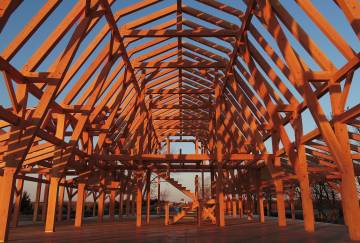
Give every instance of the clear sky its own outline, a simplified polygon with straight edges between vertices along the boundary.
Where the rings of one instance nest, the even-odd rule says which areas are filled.
[[[341,54],[331,42],[326,37],[311,21],[304,11],[293,0],[282,0],[281,3],[312,38],[319,47],[339,69],[347,62]],[[67,0],[62,2],[59,6],[36,33],[11,61],[15,67],[21,70],[33,53],[42,43],[66,14],[71,10],[77,0]],[[2,52],[15,37],[18,33],[37,12],[46,1],[38,0],[25,0],[12,16],[0,35],[0,52]],[[340,9],[330,0],[313,0],[312,2],[343,37],[356,53],[360,51],[360,43]],[[183,5],[188,5],[192,7],[234,23],[240,25],[240,21],[233,16],[224,13],[218,10],[192,0],[183,0]],[[125,17],[118,24],[119,26],[136,19],[144,15],[149,14],[176,3],[176,0],[167,0],[160,3]],[[54,48],[49,56],[39,68],[39,71],[45,71],[64,48],[74,28],[73,27],[61,42]],[[355,73],[346,107],[351,107],[358,104],[360,100],[358,92],[360,92],[359,69]],[[319,66],[310,57],[299,45],[294,39],[290,39],[292,44],[296,50],[313,70],[320,70]],[[0,104],[5,107],[9,107],[10,103],[2,75],[0,78]],[[183,153],[194,153],[194,144],[188,143],[184,144],[172,143],[172,152],[177,153],[181,147]],[[195,174],[179,174],[174,176],[182,183],[192,189]],[[94,34],[101,29],[105,22],[104,18],[102,18],[92,32],[84,41],[80,48],[80,52],[94,37]],[[315,126],[309,111],[304,111],[304,126],[305,132],[311,131]],[[280,57],[281,55],[278,49],[272,40],[268,39],[267,35],[257,19],[253,18],[252,22],[271,44]],[[320,101],[328,117],[332,116],[331,115],[329,96],[325,95]],[[112,7],[114,13],[119,9],[130,5],[139,1],[117,1]],[[222,2],[239,9],[244,10],[244,4],[237,0],[223,0]],[[163,22],[173,19],[176,15],[171,15],[144,26],[144,28],[149,28]],[[63,98],[65,93],[69,91],[80,75],[76,75],[71,83],[57,99],[59,102]],[[171,197],[177,200],[184,197],[171,189]],[[216,28],[216,27],[203,21],[196,20],[199,23],[209,28]],[[25,189],[33,192],[33,183],[26,183]],[[37,100],[30,96],[29,105],[37,105]],[[183,19],[195,20],[196,19],[184,13]],[[108,37],[101,43],[100,48],[110,39]],[[80,71],[84,71],[89,64],[88,61]],[[298,94],[297,98],[301,101],[303,100]],[[281,80],[286,78],[282,75],[280,75]],[[288,129],[289,134],[292,134],[291,129]],[[98,53],[96,52],[91,56],[93,57]],[[209,48],[204,46],[201,45],[202,48]]]

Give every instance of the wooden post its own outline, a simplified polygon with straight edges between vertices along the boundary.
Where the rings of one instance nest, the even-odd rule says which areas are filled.
[[[142,184],[140,179],[139,178],[137,183],[136,200],[136,225],[137,227],[141,227],[142,221]]]
[[[67,222],[70,222],[71,218],[72,204],[73,192],[73,188],[68,188],[67,193],[68,191],[68,195],[67,210],[67,217],[66,215]]]
[[[335,134],[331,132],[327,132],[329,137],[330,133],[333,141],[329,141],[327,145],[335,144],[339,144],[340,150],[335,154],[334,152],[334,157],[338,165],[342,166],[341,175],[341,182],[340,187],[342,207],[344,216],[345,224],[348,228],[349,236],[351,240],[360,240],[360,213],[359,200],[356,183],[354,179],[355,177],[353,160],[351,156],[351,150],[349,140],[349,134],[347,124],[339,120],[335,120],[333,124]],[[330,96],[332,112],[333,116],[336,117],[344,113],[347,98],[348,94],[345,92],[346,87],[342,88],[340,83],[336,83],[330,81],[331,85],[329,87]],[[346,83],[350,85],[353,78],[353,72],[349,72],[346,78]]]
[[[106,196],[104,188],[101,188],[99,193],[98,202],[98,223],[102,223],[103,222],[104,210],[105,200],[105,196]]]
[[[278,218],[278,225],[281,227],[285,227],[286,225],[285,205],[284,199],[283,184],[281,180],[278,179],[274,180],[274,181],[276,193],[277,206]]]
[[[59,195],[58,204],[57,217],[57,221],[60,222],[62,221],[63,205],[65,189],[65,187],[61,185],[59,187]],[[61,182],[63,182],[66,180],[62,179]]]
[[[302,141],[303,131],[302,120],[300,116],[299,118],[292,122],[295,130],[295,139],[297,147],[297,160],[294,167],[296,175],[298,179],[300,188],[302,206],[304,227],[306,232],[314,232],[315,228],[315,223],[313,206],[312,199],[312,194],[309,181],[307,160],[306,156],[305,147]],[[293,218],[295,219],[295,210]],[[293,216],[293,210],[292,213]]]
[[[115,218],[115,205],[116,191],[111,189],[110,194],[109,211],[110,221],[113,222]],[[112,187],[112,188],[117,186],[117,182],[113,182],[111,183]]]
[[[165,202],[164,206],[165,214],[165,225],[169,225],[169,202]]]
[[[229,207],[230,203],[229,205],[229,198],[226,194],[224,197],[224,211],[225,215],[229,215],[229,213],[231,209]]]
[[[211,166],[210,169],[210,182],[211,198],[215,198],[216,191],[216,187],[215,176],[214,166]]]
[[[202,199],[204,202],[205,198],[205,188],[204,175],[204,171],[201,172],[202,187]]]
[[[34,205],[33,220],[34,224],[37,221],[38,217],[38,211],[40,203],[41,192],[42,182],[42,176],[40,173],[38,176],[38,179],[36,191],[35,201]]]
[[[134,202],[134,195],[132,192],[130,196],[129,194],[130,201],[129,204],[130,202],[129,206],[130,204],[129,214],[131,215],[135,214],[133,213],[134,207],[133,208]]]
[[[201,224],[202,211],[201,210],[201,203],[199,199],[199,178],[197,174],[195,177],[195,183],[194,181],[195,187],[195,195],[198,205],[199,203],[197,210],[197,225],[200,226]],[[194,201],[193,203],[195,203]]]
[[[232,211],[232,207],[231,198],[229,194],[227,197],[226,204],[227,202],[227,214],[230,215],[231,215]]]
[[[238,196],[238,204],[239,212],[239,216],[242,220],[243,216],[243,205],[242,196],[240,193]]]
[[[132,193],[130,194],[129,195],[129,214],[130,216],[133,215],[133,208],[134,194]]]
[[[237,216],[237,209],[236,196],[234,195],[232,195],[232,214],[234,218]]]
[[[158,203],[157,208],[157,212],[158,216],[160,213],[161,204],[160,206],[161,203],[160,200],[161,200],[160,195],[160,176],[158,176],[157,181],[158,186],[158,190],[157,194],[158,198],[157,203]]]
[[[50,184],[50,177],[48,176],[46,176],[47,183],[45,185],[43,199],[41,214],[41,218],[44,223],[46,219],[46,215],[48,200]]]
[[[264,202],[266,209],[266,216],[270,216],[269,213],[269,201],[266,199],[265,198]]]
[[[246,202],[247,206],[247,219],[249,220],[253,220],[253,202],[252,197],[250,192],[247,193],[247,198]]]
[[[198,143],[198,139],[199,138],[195,137],[195,154],[198,154],[198,147],[199,147]]]
[[[267,209],[268,207],[267,216],[270,217],[271,215],[271,208],[272,204],[271,206],[272,202],[272,198],[270,192],[269,193],[267,201]]]
[[[18,179],[17,182],[17,184],[15,196],[15,201],[13,213],[12,223],[13,227],[17,227],[18,225],[20,214],[21,201],[22,197],[24,181],[23,179]]]
[[[120,221],[123,216],[123,212],[124,200],[124,195],[122,191],[120,191],[119,200],[119,219]]]
[[[60,178],[59,177],[51,176],[50,180],[50,184],[48,202],[47,212],[46,215],[45,232],[54,232],[55,230],[55,225],[56,211],[58,194]]]
[[[96,215],[96,205],[97,199],[96,194],[97,193],[93,192],[93,210],[92,214],[93,212],[93,217],[97,216]]]
[[[130,213],[130,196],[131,196],[129,192],[126,194],[126,207],[125,212],[126,210],[126,216],[129,217]]]
[[[150,201],[151,197],[150,199],[151,182],[151,172],[152,171],[148,170],[146,176],[147,176],[146,181],[146,195],[147,201],[146,220],[146,224],[150,224]]]
[[[201,197],[204,202],[205,198],[205,192],[204,177],[204,171],[202,171],[201,174],[201,184],[202,188],[201,193],[202,191],[202,197]],[[199,147],[198,143],[198,139],[196,136],[195,141],[195,154],[198,154],[198,147]]]
[[[166,153],[169,154],[171,153],[171,148],[169,136],[167,136],[166,142],[167,148]]]
[[[106,176],[104,171],[101,176],[100,186],[99,188],[98,205],[98,223],[102,223],[103,222],[104,210],[105,204],[106,190],[105,192],[106,186]]]
[[[75,227],[81,227],[82,225],[84,211],[85,195],[85,183],[79,183],[78,185],[77,198],[75,216]]]
[[[305,180],[304,177],[300,175],[300,177],[298,174],[298,177],[303,179],[299,179],[299,183],[301,192],[301,198],[303,213],[303,219],[305,231],[310,232],[314,232],[315,228],[315,223],[313,205],[310,185],[309,180],[307,175]],[[302,150],[299,147],[298,151]]]
[[[14,189],[16,170],[16,168],[9,167],[5,167],[3,170],[3,176],[1,177],[0,190],[0,210],[1,214],[0,219],[0,242],[4,242],[7,241],[8,237],[10,221],[10,218],[13,201]]]
[[[218,226],[223,227],[225,226],[225,214],[224,209],[225,211],[224,204],[224,195],[222,189],[222,177],[223,177],[221,169],[218,169],[218,175],[216,183],[216,189],[217,207],[217,222]]]
[[[169,154],[171,153],[171,142],[169,138],[169,136],[167,136],[167,143],[166,141],[167,145],[167,149],[166,153]],[[170,176],[170,170],[167,170],[166,173],[169,178]],[[181,148],[180,150],[180,155],[181,153]]]
[[[216,70],[215,77],[215,116],[216,138],[216,158],[217,170],[218,174],[216,182],[216,192],[217,218],[217,222],[218,226],[223,227],[225,226],[224,202],[223,181],[223,171],[222,167],[223,161],[223,141],[221,141],[222,135],[220,130],[221,126],[221,91],[218,78],[218,70]]]
[[[258,193],[258,205],[259,215],[259,219],[260,223],[264,223],[265,222],[264,207],[263,193],[260,190]]]

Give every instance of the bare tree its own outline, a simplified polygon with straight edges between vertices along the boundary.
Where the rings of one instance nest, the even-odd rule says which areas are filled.
[[[339,222],[340,217],[339,213],[341,208],[340,206],[338,193],[335,191],[327,181],[320,181],[312,185],[312,189],[314,206],[317,212],[316,217],[317,215],[317,220],[325,222],[331,222],[335,223]]]

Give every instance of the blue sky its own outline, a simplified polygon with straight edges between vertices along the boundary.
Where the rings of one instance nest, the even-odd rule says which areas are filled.
[[[52,30],[64,17],[78,1],[76,0],[67,0],[60,4],[59,6],[27,43],[11,61],[14,66],[20,70],[31,56],[34,50],[38,48],[52,31]],[[312,38],[319,47],[329,58],[338,69],[346,63],[345,59],[336,48],[316,26],[312,23],[310,19],[294,1],[288,0],[282,0],[281,3]],[[0,35],[0,52],[2,52],[46,1],[36,0],[25,0],[22,4],[12,16]],[[352,48],[356,52],[360,52],[360,42],[352,30],[341,10],[335,5],[333,1],[319,0],[313,0],[312,2],[334,27]],[[235,17],[224,13],[218,10],[192,0],[183,0],[183,4],[187,5],[213,15],[224,19],[235,24],[240,24],[240,21]],[[144,15],[149,14],[176,3],[176,0],[167,0],[125,17],[118,22],[119,27],[123,24],[139,18]],[[45,71],[64,48],[74,28],[72,28],[66,36],[57,45],[39,68],[38,71]],[[346,107],[350,107],[359,104],[360,99],[357,93],[360,89],[359,74],[359,69],[355,73]],[[294,48],[302,57],[312,70],[320,70],[320,68],[315,62],[299,45],[290,35],[288,35]],[[107,22],[102,18],[91,33],[84,41],[77,55],[81,52],[97,33]],[[194,145],[190,143],[182,144],[176,143],[172,143],[172,152],[177,153],[181,147],[183,153],[194,153]],[[7,94],[5,85],[1,75],[0,80],[0,91],[3,91],[0,100],[0,104],[5,107],[9,107],[10,103]],[[305,132],[310,131],[316,126],[309,112],[303,112],[304,128]],[[261,26],[258,20],[254,19],[251,21],[255,26],[265,37],[273,47],[277,53],[281,56],[280,52],[271,39]],[[195,174],[187,175],[180,174],[175,177],[192,189]],[[332,116],[331,115],[329,96],[325,94],[320,101],[328,117]],[[131,5],[137,1],[118,1],[112,5],[113,12],[119,9]],[[245,5],[236,0],[223,0],[222,2],[239,9],[244,10]],[[212,25],[188,15],[184,14],[183,18],[195,21],[209,28],[217,28]],[[73,79],[69,86],[64,91],[57,99],[60,103],[65,93],[69,91],[73,85],[80,76],[80,71]],[[148,28],[172,19],[176,16],[173,14],[143,27]],[[92,55],[93,58],[110,38],[107,36],[96,51]],[[32,105],[36,105],[38,101],[31,97],[28,104]],[[84,71],[91,62],[86,62],[81,71]],[[288,82],[284,76],[279,74],[280,77],[285,83]],[[299,101],[302,101],[301,96],[294,92]],[[174,194],[174,198],[181,198],[181,195]],[[289,134],[293,134],[290,128],[287,126]],[[202,48],[208,48],[199,44]],[[140,43],[149,39],[137,42]],[[225,45],[226,43],[220,42]]]

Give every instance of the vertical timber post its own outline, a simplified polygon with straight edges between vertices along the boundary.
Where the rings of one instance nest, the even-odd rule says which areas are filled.
[[[137,227],[141,227],[142,221],[142,186],[141,179],[139,178],[137,178],[138,182],[137,180],[136,202],[136,225]]]
[[[75,219],[75,227],[80,227],[82,226],[84,210],[85,196],[85,187],[86,187],[85,183],[81,182],[78,185],[77,200],[76,204]]]
[[[238,200],[239,216],[241,220],[244,216],[243,213],[243,203],[242,194],[238,194]]]
[[[165,225],[169,225],[169,202],[165,202],[164,206],[165,214],[165,223],[164,223]]]
[[[294,120],[293,124],[295,131],[295,139],[297,147],[297,159],[295,163],[295,172],[299,182],[301,197],[303,215],[303,219],[305,231],[310,233],[315,231],[315,225],[314,212],[310,185],[308,173],[308,166],[306,161],[306,157],[305,146],[301,141],[303,134],[303,129],[301,117]],[[295,214],[293,217],[295,218]]]
[[[67,210],[67,214],[66,218],[67,222],[70,222],[71,218],[72,204],[73,192],[73,188],[71,187],[69,188],[68,186],[67,191],[68,195]]]
[[[161,208],[160,202],[161,198],[159,197],[161,196],[160,191],[161,187],[160,189],[160,177],[158,174],[157,183],[158,187],[157,190],[158,188],[157,193],[157,215],[161,214],[160,213],[160,206]]]
[[[34,207],[33,218],[33,223],[35,223],[36,222],[38,218],[38,214],[40,202],[41,193],[42,181],[42,175],[40,174],[39,173],[38,178],[36,192]]]
[[[223,162],[223,142],[220,137],[224,137],[220,130],[221,124],[221,120],[220,122],[221,116],[221,93],[218,77],[218,70],[216,70],[215,77],[215,116],[216,138],[216,157],[217,171],[218,173],[216,183],[216,201],[217,211],[216,209],[217,215],[217,222],[218,226],[223,227],[225,226],[224,199],[223,182],[223,170],[222,166]]]
[[[195,177],[195,197],[197,201],[198,205],[197,212],[197,225],[200,226],[201,224],[201,218],[202,214],[201,209],[201,203],[199,199],[199,177],[197,174]]]
[[[111,188],[112,188],[110,192],[110,197],[109,208],[109,212],[110,220],[112,223],[115,219],[115,204],[116,192],[115,187],[117,187],[118,183],[114,181],[112,181],[111,184]]]
[[[121,220],[123,216],[124,196],[122,189],[120,192],[119,199],[119,221]]]
[[[260,223],[264,223],[265,221],[264,208],[264,204],[263,195],[262,191],[259,191],[258,194],[258,203],[259,215],[259,219]]]
[[[46,214],[48,201],[49,192],[50,184],[50,177],[48,176],[46,176],[46,182],[44,190],[43,200],[41,214],[41,221],[45,222],[46,218]]]
[[[130,214],[130,194],[129,191],[126,195],[126,203],[125,207],[126,207],[125,211],[127,218]]]
[[[355,182],[355,177],[353,160],[351,156],[351,151],[349,141],[349,136],[347,124],[339,120],[335,120],[333,125],[336,137],[342,148],[343,153],[341,153],[341,161],[337,161],[337,163],[342,165],[340,190],[341,194],[341,199],[345,223],[348,229],[350,240],[360,240],[360,212],[359,201],[356,183]],[[330,80],[331,84],[329,87],[332,111],[333,117],[343,114],[346,102],[346,93],[342,88],[340,83],[335,83]],[[350,72],[348,75],[346,82],[351,81],[354,75]]]
[[[212,200],[214,197],[215,199],[216,189],[215,174],[215,172],[213,164],[210,167],[210,191]]]
[[[60,181],[62,177],[60,171],[56,165],[59,163],[63,162],[63,152],[66,153],[62,148],[55,146],[56,152],[55,150],[53,161],[53,167],[50,174],[49,185],[47,203],[46,217],[45,228],[45,232],[54,232],[55,230],[56,210],[58,206],[58,197]],[[56,116],[57,118],[55,136],[60,139],[64,139],[64,135],[66,124],[65,118],[65,114],[60,114]]]
[[[97,197],[95,192],[92,192],[93,197],[93,201],[92,216],[95,217],[96,215],[96,203]]]
[[[58,193],[60,178],[56,176],[51,176],[50,181],[50,185],[48,199],[46,214],[45,232],[54,232],[55,230],[55,223],[56,213],[57,203]]]
[[[104,210],[105,198],[106,194],[105,190],[106,184],[105,177],[103,174],[103,179],[101,181],[99,190],[98,203],[98,223],[102,223],[103,222]]]
[[[247,219],[250,220],[248,221],[253,220],[253,201],[252,196],[250,192],[248,192],[246,196],[246,201],[247,215]]]
[[[17,227],[18,225],[20,214],[21,202],[23,190],[24,180],[23,178],[17,180],[17,184],[16,191],[14,208],[13,213],[12,223],[13,227]]]
[[[64,185],[60,185],[59,188],[59,193],[58,204],[57,217],[57,221],[60,222],[62,221],[62,217],[63,205],[65,189]],[[60,181],[63,182],[65,181],[64,178]]]
[[[15,182],[16,168],[12,167],[5,167],[3,170],[3,175],[1,179],[0,190],[0,215],[1,213],[0,222],[0,242],[4,242],[7,241],[8,237],[10,220],[11,212],[13,202],[14,186]]]
[[[202,187],[202,199],[204,202],[205,203],[204,199],[205,201],[205,188],[204,175],[204,171],[201,172]]]
[[[279,179],[275,179],[274,181],[276,193],[277,208],[278,216],[278,223],[279,227],[285,227],[286,225],[286,224],[285,205],[283,187],[283,184],[281,180]]]
[[[148,170],[146,176],[146,194],[147,202],[146,206],[147,204],[146,211],[146,224],[150,224],[150,198],[151,200],[150,196],[151,184],[151,172],[152,171]]]
[[[232,214],[234,218],[237,216],[237,207],[236,196],[234,193],[232,196]]]
[[[271,192],[269,190],[268,194],[267,203],[267,208],[268,208],[267,212],[267,216],[269,217],[271,216],[271,212],[272,200]]]

